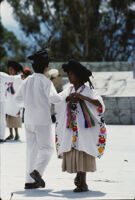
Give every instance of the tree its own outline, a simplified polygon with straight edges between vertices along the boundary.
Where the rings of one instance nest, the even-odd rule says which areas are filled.
[[[3,48],[3,43],[4,43],[2,38],[4,38],[4,29],[1,23],[0,24],[0,39],[1,37],[0,42],[0,60],[6,56],[7,54],[7,53],[4,47]]]
[[[129,7],[131,3],[135,2],[134,0],[122,0],[124,1],[111,0],[109,3],[108,7],[108,11],[103,13],[100,30],[101,30],[102,35],[104,35],[105,47],[104,52],[104,56],[106,61],[112,60],[113,61],[118,60],[127,61],[132,56],[133,58],[133,54],[135,50],[135,11],[130,10]]]
[[[51,54],[54,56],[55,60],[66,60],[70,57],[72,57],[83,60],[92,61],[101,61],[105,60],[109,61],[120,60],[127,60],[131,57],[134,50],[135,43],[134,36],[135,12],[127,8],[132,4],[135,0],[107,0],[109,1],[101,0],[33,0],[19,0],[8,0],[8,1],[14,10],[15,17],[20,24],[21,29],[25,32],[27,36],[34,39],[35,43],[33,47],[34,50],[41,48],[43,49],[48,43],[48,41],[52,41],[51,46]]]
[[[15,60],[19,62],[24,62],[26,58],[26,56],[28,49],[25,44],[20,42],[13,33],[9,31],[5,28],[4,27],[0,21],[0,24],[0,55],[0,70],[4,69],[5,66],[5,71],[6,71],[6,67],[7,61],[8,60],[10,59]]]

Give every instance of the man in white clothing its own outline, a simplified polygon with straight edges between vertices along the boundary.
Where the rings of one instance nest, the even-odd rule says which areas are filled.
[[[26,132],[27,154],[26,177],[25,189],[37,188],[41,187],[45,187],[45,183],[42,177],[44,171],[51,157],[52,153],[54,149],[54,145],[51,130],[51,122],[50,103],[58,103],[61,99],[57,93],[51,81],[47,78],[46,78],[44,74],[48,67],[49,59],[48,55],[46,51],[40,51],[33,55],[28,57],[30,59],[34,61],[32,65],[35,73],[27,78],[23,83],[18,91],[16,95],[16,101],[19,103],[24,102],[25,112],[25,128]]]

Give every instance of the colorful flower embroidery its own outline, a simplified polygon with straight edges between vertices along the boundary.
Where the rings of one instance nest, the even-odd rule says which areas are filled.
[[[59,142],[58,141],[58,137],[56,135],[55,139],[55,143]]]
[[[76,142],[77,139],[76,136],[73,136],[72,142],[74,142],[72,143]]]
[[[104,117],[100,117],[102,118],[100,119],[103,124],[104,122]]]
[[[5,84],[9,86],[8,87],[6,91],[11,94],[14,95],[15,94],[14,85],[13,87],[13,82],[9,82]],[[6,93],[6,95],[7,95],[7,94]]]
[[[77,130],[77,126],[74,126],[72,130],[74,131],[72,132],[76,132]]]
[[[106,131],[106,128],[104,126],[100,128],[100,131],[103,135]]]
[[[104,150],[104,148],[103,147],[99,147],[98,150],[100,154],[102,154]]]
[[[99,143],[103,144],[104,142],[105,144],[105,139],[106,138],[103,137],[99,138]]]
[[[102,107],[98,107],[98,109],[99,113],[103,113],[103,111]]]
[[[72,142],[71,146],[72,148],[76,148],[78,135],[77,119],[77,115],[78,111],[77,108],[77,103],[70,103],[72,104],[68,104],[67,109],[67,128],[72,128]],[[82,92],[85,87],[86,86],[82,86],[80,92],[78,93]],[[70,93],[71,93],[71,92],[73,88],[72,86]]]
[[[98,153],[99,151],[98,157],[100,158],[103,154],[105,148],[106,142],[106,130],[104,118],[103,114],[103,110],[102,107],[98,107],[98,111],[100,119],[99,126],[100,124],[100,130],[98,144],[97,143],[98,149]]]
[[[56,132],[55,134],[55,141],[56,147],[56,151],[58,154],[58,150],[60,145],[58,140],[58,136]],[[56,124],[56,128],[58,124],[58,123],[57,121]]]

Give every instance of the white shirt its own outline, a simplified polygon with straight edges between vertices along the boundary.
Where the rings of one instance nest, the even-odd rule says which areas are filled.
[[[21,117],[21,113],[20,106],[16,103],[15,98],[14,99],[15,94],[20,86],[23,80],[22,80],[20,75],[15,75],[17,76],[11,76],[15,78],[13,79],[12,77],[12,80],[8,81],[5,82],[6,90],[5,94],[6,102],[6,112],[5,110],[6,114],[7,114],[11,116],[17,117]]]
[[[51,122],[50,103],[60,102],[61,98],[57,93],[51,81],[47,78],[46,78],[44,74],[34,73],[34,74],[30,76],[26,79],[23,82],[16,95],[15,96],[16,101],[19,103],[23,102],[24,103],[25,111],[25,125],[30,125],[34,126],[37,125],[41,125],[41,126],[50,124]]]
[[[6,100],[6,95],[7,83],[10,82],[17,81],[17,83],[19,79],[20,81],[20,77],[18,75],[14,76],[11,76],[3,72],[0,72],[0,100],[1,102],[5,102]]]
[[[85,101],[87,107],[91,113],[92,117],[93,118],[95,122],[95,126],[91,128],[85,128],[85,123],[84,118],[81,107],[80,108],[80,103],[77,103],[77,117],[76,115],[77,121],[78,133],[73,132],[71,128],[67,128],[66,124],[67,120],[67,103],[65,102],[65,98],[69,95],[71,90],[71,86],[70,86],[62,92],[58,93],[63,97],[63,101],[59,102],[61,103],[56,104],[56,116],[57,120],[56,125],[56,148],[58,155],[62,155],[62,153],[70,151],[73,146],[74,145],[75,145],[75,149],[86,152],[86,153],[95,157],[99,156],[100,158],[103,153],[105,145],[105,142],[102,143],[103,140],[106,140],[106,126],[104,122],[101,122],[105,108],[105,106],[101,96],[98,95],[95,90],[91,89],[90,88],[89,86],[85,85],[85,89],[80,93],[83,95],[93,99],[98,99],[102,106],[102,108],[103,112],[100,114],[97,107],[87,101]],[[76,141],[73,144],[73,139],[74,137]],[[75,92],[74,87],[71,93]]]

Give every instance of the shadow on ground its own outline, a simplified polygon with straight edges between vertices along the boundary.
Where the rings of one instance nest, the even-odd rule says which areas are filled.
[[[45,190],[41,189],[40,191],[40,189],[36,190],[37,189],[30,189],[32,190],[27,190],[14,192],[14,196],[16,193],[16,195],[20,195],[26,197],[50,197],[67,198],[71,199],[78,198],[95,197],[101,197],[105,195],[107,193],[104,193],[100,191],[91,191],[79,193],[75,193],[71,190],[64,190],[58,191],[54,191],[50,189],[51,190]]]

